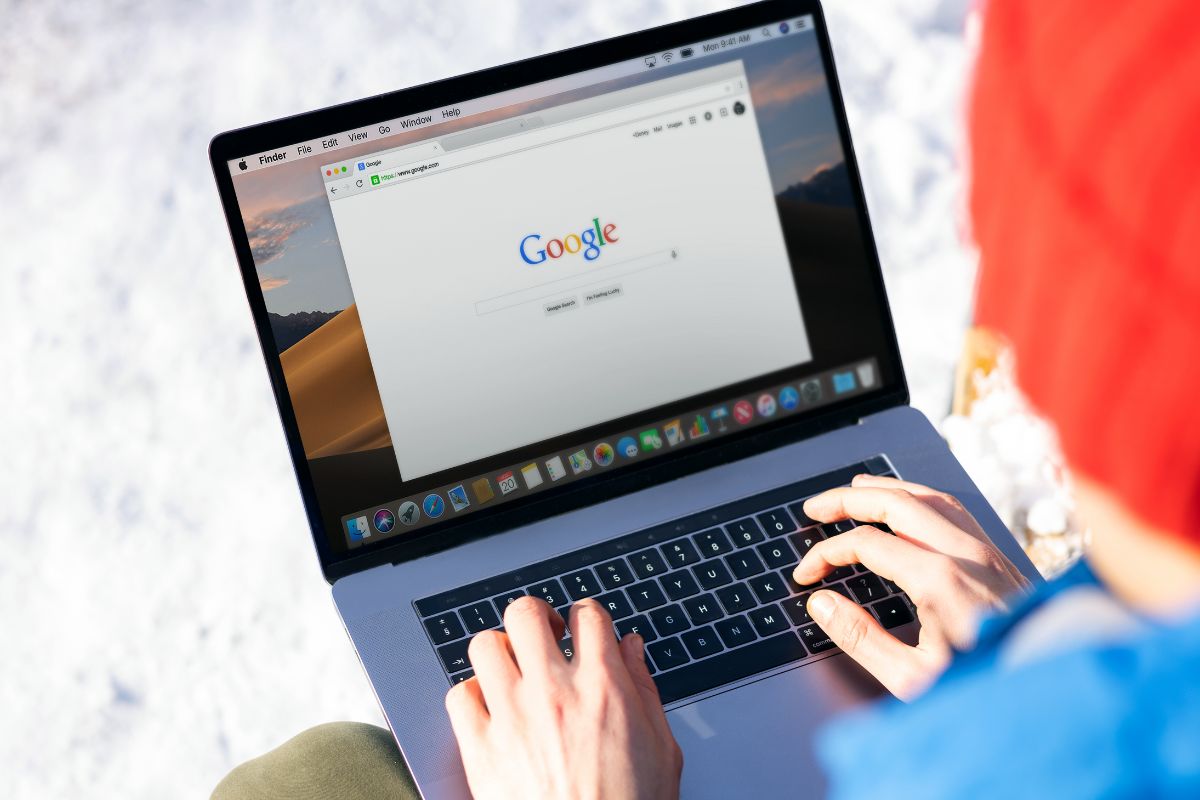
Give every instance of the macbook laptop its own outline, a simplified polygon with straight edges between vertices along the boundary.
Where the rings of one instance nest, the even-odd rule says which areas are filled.
[[[908,394],[821,10],[815,0],[773,0],[220,135],[211,142],[211,159],[324,576],[391,729],[423,794],[434,799],[468,794],[442,698],[451,685],[472,676],[466,645],[473,633],[500,626],[506,604],[530,594],[563,611],[580,598],[596,598],[612,613],[616,633],[640,632],[672,727],[685,753],[684,797],[819,795],[825,790],[811,744],[821,721],[881,691],[807,618],[806,587],[791,582],[790,570],[813,544],[854,524],[817,525],[802,512],[802,500],[867,472],[919,481],[958,495],[1009,558],[1032,578],[1033,568]],[[898,587],[861,569],[842,568],[824,584],[861,602],[902,639],[916,637],[914,609]]]

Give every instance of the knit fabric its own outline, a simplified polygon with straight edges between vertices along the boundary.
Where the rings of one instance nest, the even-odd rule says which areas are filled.
[[[1014,344],[1019,382],[1035,406],[1057,425],[1064,453],[1072,468],[1109,489],[1143,519],[1200,547],[1200,6],[1192,0],[1156,0],[1147,4],[1112,0],[996,0],[987,6],[970,118],[972,223],[982,260],[976,322],[1004,333]]]

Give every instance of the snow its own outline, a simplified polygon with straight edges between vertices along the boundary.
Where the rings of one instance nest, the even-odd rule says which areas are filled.
[[[336,719],[382,720],[319,574],[206,158],[207,141],[220,130],[519,58],[716,9],[720,3],[697,0],[574,2],[410,2],[300,5],[259,0],[183,3],[83,4],[46,0],[6,5],[0,41],[0,354],[0,548],[0,620],[4,633],[0,678],[0,793],[9,798],[205,796],[227,770],[313,724]],[[915,404],[937,421],[948,412],[954,361],[969,313],[974,259],[960,243],[960,113],[969,56],[962,36],[969,0],[827,0],[836,51]]]

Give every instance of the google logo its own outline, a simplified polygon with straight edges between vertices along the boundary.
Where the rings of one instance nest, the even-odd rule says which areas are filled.
[[[594,261],[601,253],[601,247],[608,243],[615,243],[619,241],[616,235],[616,225],[612,223],[601,226],[597,217],[592,219],[592,226],[585,229],[578,234],[571,233],[561,238],[553,238],[548,241],[544,248],[531,252],[529,242],[540,242],[542,236],[538,234],[529,234],[522,239],[519,246],[520,255],[525,262],[532,265],[540,264],[549,259],[557,259],[566,254],[574,254],[582,252],[585,261]]]

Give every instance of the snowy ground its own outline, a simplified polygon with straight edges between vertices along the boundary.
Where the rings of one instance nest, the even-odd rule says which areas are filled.
[[[0,376],[0,718],[0,795],[7,797],[204,797],[226,770],[312,724],[335,719],[381,720],[317,568],[206,159],[207,139],[221,130],[661,23],[722,6],[701,0],[524,2],[407,0],[385,3],[288,4],[259,0],[177,4],[142,2],[81,3],[0,1]],[[826,0],[843,80],[915,403],[937,421],[946,414],[961,331],[968,317],[973,259],[959,245],[959,114],[968,61],[962,35],[969,0]]]

